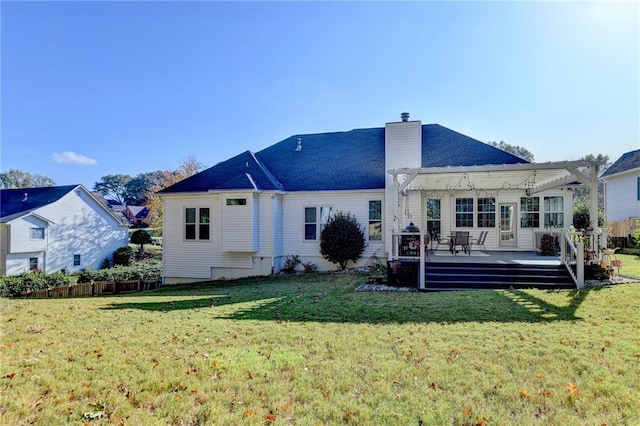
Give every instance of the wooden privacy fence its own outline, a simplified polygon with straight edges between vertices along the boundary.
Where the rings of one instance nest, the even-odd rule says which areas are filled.
[[[640,219],[626,219],[628,220],[612,221],[607,222],[607,227],[608,235],[612,242],[612,246],[623,247],[632,247],[632,240],[636,229],[640,228]]]
[[[62,298],[75,297],[96,296],[108,294],[115,294],[130,293],[150,290],[159,288],[160,284],[160,280],[132,280],[130,281],[95,281],[60,287],[36,290],[24,292],[21,296],[29,298]]]

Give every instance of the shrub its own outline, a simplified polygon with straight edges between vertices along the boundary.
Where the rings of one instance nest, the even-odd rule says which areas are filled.
[[[551,234],[544,234],[541,238],[541,256],[552,256],[556,254],[555,241],[555,237]]]
[[[152,240],[151,235],[145,230],[140,229],[135,231],[132,235],[130,240],[132,244],[139,244],[139,250],[138,255],[141,259],[144,255],[144,244],[151,244]]]
[[[315,264],[310,261],[303,263],[303,272],[306,273],[316,273],[318,272],[318,268]]]
[[[112,268],[82,272],[78,279],[79,283],[94,281],[125,281],[141,279],[152,281],[161,279],[162,273],[162,266],[161,262],[155,261],[149,261],[132,264],[131,266],[115,266]]]
[[[636,249],[640,250],[640,228],[639,228],[634,231],[634,235],[635,245]],[[640,256],[640,253],[639,254]]]
[[[286,255],[285,260],[283,265],[282,270],[285,274],[289,274],[293,273],[301,262],[298,255]]]
[[[113,256],[114,260],[114,265],[129,266],[133,262],[134,258],[134,253],[132,248],[128,246],[124,246],[119,248],[115,251]]]
[[[56,273],[48,275],[36,271],[16,276],[0,277],[0,296],[5,297],[18,296],[25,292],[30,291],[48,288],[60,287],[69,285],[73,282],[72,278],[67,276],[62,273]]]
[[[103,260],[101,267],[101,269],[106,269],[110,267],[111,266],[111,262],[109,258],[107,257],[106,256]]]
[[[341,271],[345,269],[348,261],[356,262],[362,254],[366,246],[364,232],[353,215],[349,213],[338,212],[332,217],[328,221],[321,233],[320,244],[320,251],[323,257],[333,263],[337,264]]]

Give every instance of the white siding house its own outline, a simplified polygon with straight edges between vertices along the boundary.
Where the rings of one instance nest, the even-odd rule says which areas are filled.
[[[606,216],[607,221],[620,221],[640,218],[640,150],[635,150],[624,154],[602,174],[601,178],[605,184],[605,194]]]
[[[473,238],[487,230],[486,250],[521,251],[537,250],[541,233],[558,231],[571,225],[573,208],[570,187],[578,182],[597,192],[598,162],[564,162],[535,164],[437,124],[424,125],[403,113],[401,121],[388,123],[383,127],[319,134],[294,135],[257,153],[245,152],[161,191],[164,202],[163,257],[164,280],[167,284],[272,274],[281,271],[286,255],[297,255],[303,263],[311,262],[321,270],[335,270],[336,266],[323,259],[320,253],[320,232],[328,217],[339,211],[354,214],[365,233],[367,248],[355,266],[364,266],[373,259],[387,259],[392,251],[393,236],[411,223],[424,230],[443,236],[455,231],[469,231]],[[592,202],[592,212],[597,211],[597,202]]]
[[[85,269],[98,269],[106,258],[111,258],[115,249],[128,245],[128,227],[124,225],[102,204],[97,200],[81,185],[55,187],[2,190],[2,211],[0,219],[0,272],[4,275],[17,275],[35,269],[50,273],[62,271],[75,272]]]

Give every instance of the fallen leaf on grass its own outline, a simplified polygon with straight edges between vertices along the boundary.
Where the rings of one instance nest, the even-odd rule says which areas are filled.
[[[46,330],[45,329],[39,326],[30,326],[27,330],[28,333],[34,333],[34,334],[38,333],[42,333]]]
[[[274,412],[270,412],[265,418],[265,423],[269,425],[275,422],[275,421],[277,417],[272,413]]]
[[[569,394],[573,397],[579,397],[580,393],[579,389],[575,383],[571,382],[569,382],[568,384],[567,382],[567,387]]]
[[[348,410],[345,414],[343,418],[344,422],[349,423],[351,419],[355,413],[353,410]]]
[[[552,392],[551,392],[547,390],[543,390],[542,392],[541,390],[541,395],[544,397],[548,397],[552,395]]]
[[[522,398],[530,398],[531,396],[526,390],[522,390],[519,392],[519,396]]]
[[[253,417],[255,415],[255,411],[251,410],[247,410],[245,413],[245,416],[248,417]]]
[[[4,378],[12,379],[15,375],[15,373],[11,372],[13,373],[9,373],[4,376]]]
[[[463,412],[465,416],[470,417],[471,417],[472,413],[472,410],[470,409],[463,409],[462,412]]]

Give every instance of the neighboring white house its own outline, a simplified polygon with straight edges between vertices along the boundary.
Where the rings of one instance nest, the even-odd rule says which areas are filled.
[[[1,190],[0,221],[0,275],[16,275],[36,269],[49,273],[62,271],[75,272],[85,269],[98,269],[106,258],[110,259],[116,249],[128,245],[128,226],[123,224],[101,203],[81,185]]]
[[[602,174],[601,178],[605,185],[605,195],[606,217],[607,221],[619,221],[640,218],[640,148],[639,150],[631,151],[624,154]]]
[[[421,121],[410,121],[405,112],[400,122],[387,123],[384,127],[318,134],[294,135],[257,153],[247,151],[163,190],[163,277],[167,284],[268,274],[280,271],[286,255],[298,255],[303,262],[312,262],[321,270],[333,270],[337,267],[323,259],[319,252],[320,233],[323,225],[334,212],[341,211],[353,213],[364,229],[368,245],[358,265],[363,265],[373,256],[385,261],[391,252],[392,236],[411,222],[423,229],[446,235],[453,231],[469,231],[474,238],[482,231],[489,231],[484,246],[489,250],[535,250],[541,234],[569,227],[572,222],[572,189],[578,181],[597,195],[599,162],[562,162],[534,164],[489,145],[436,124],[422,125]],[[597,212],[597,197],[592,197],[591,212]]]

